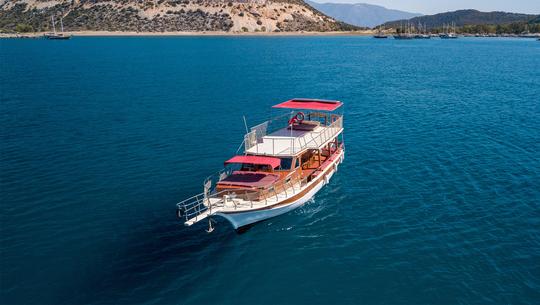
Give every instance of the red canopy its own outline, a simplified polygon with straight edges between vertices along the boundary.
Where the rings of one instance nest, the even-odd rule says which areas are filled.
[[[342,106],[343,104],[342,102],[333,100],[311,99],[299,98],[295,98],[279,104],[272,107],[275,108],[300,109],[333,111]]]
[[[226,166],[227,164],[236,163],[249,164],[264,165],[268,165],[274,168],[280,165],[281,161],[279,158],[272,157],[258,156],[248,155],[244,155],[246,156],[235,156],[225,162]]]

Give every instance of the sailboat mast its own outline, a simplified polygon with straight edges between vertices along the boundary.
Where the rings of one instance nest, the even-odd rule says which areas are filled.
[[[56,34],[55,22],[54,17],[52,14],[51,18],[53,27],[53,32]]]
[[[64,32],[63,23],[63,17],[61,17],[61,32],[63,33]]]

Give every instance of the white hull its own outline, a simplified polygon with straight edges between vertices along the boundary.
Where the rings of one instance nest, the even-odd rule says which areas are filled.
[[[215,212],[212,216],[220,216],[226,219],[230,222],[234,229],[238,229],[242,227],[274,217],[278,216],[293,210],[303,205],[315,195],[330,179],[337,170],[338,166],[344,159],[344,152],[342,151],[341,155],[330,165],[324,173],[327,177],[312,183],[317,183],[314,187],[301,197],[294,201],[286,205],[280,206],[274,208],[264,209],[253,211],[234,213]],[[307,185],[306,188],[310,186],[311,185]]]

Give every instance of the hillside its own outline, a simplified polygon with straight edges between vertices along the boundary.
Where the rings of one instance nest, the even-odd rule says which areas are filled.
[[[413,13],[385,8],[381,6],[362,3],[348,4],[350,3],[320,3],[309,1],[305,1],[311,6],[329,16],[346,23],[362,27],[373,27],[389,21],[412,18],[417,16],[421,16],[421,14]]]
[[[420,23],[428,28],[428,29],[439,28],[446,24],[454,23],[458,27],[473,25],[500,25],[513,23],[526,22],[538,16],[532,15],[514,13],[500,12],[482,12],[470,9],[468,10],[461,10],[431,15],[417,17],[407,20],[399,20],[383,24],[386,27],[398,27],[402,24],[409,22],[414,25]]]
[[[200,31],[257,32],[302,31],[338,31],[355,29],[355,27],[335,20],[310,7],[300,0],[276,0],[272,1],[258,0],[244,1],[204,0],[47,0],[0,0],[0,31],[11,31],[18,30],[43,32],[51,30],[51,15],[63,18],[65,31],[126,31],[147,32]]]

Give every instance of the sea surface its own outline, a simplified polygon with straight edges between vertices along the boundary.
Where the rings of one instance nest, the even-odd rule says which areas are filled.
[[[469,304],[540,304],[540,42],[526,39],[477,39],[401,41],[342,36],[334,37],[79,37],[66,41],[0,39],[0,304]],[[295,211],[258,224],[239,235],[224,220],[218,220],[214,233],[206,234],[207,223],[186,228],[175,216],[175,203],[202,191],[202,179],[222,168],[224,160],[234,155],[243,138],[243,114],[252,126],[271,116],[270,106],[293,97],[336,98],[344,102],[346,158],[335,177],[310,202]]]

